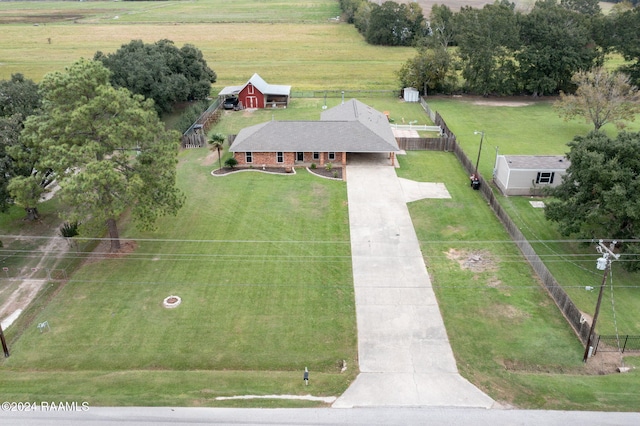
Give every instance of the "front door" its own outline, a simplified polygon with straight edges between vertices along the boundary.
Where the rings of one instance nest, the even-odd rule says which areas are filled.
[[[296,155],[296,161],[302,162],[303,160],[304,162],[304,153],[302,152],[297,152]]]

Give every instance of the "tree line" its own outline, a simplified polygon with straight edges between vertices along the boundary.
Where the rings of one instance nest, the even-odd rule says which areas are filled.
[[[183,196],[176,186],[176,167],[180,136],[178,132],[166,130],[158,114],[171,110],[176,102],[208,98],[216,73],[208,67],[200,50],[190,44],[178,49],[169,39],[147,44],[135,39],[112,54],[96,53],[94,60],[81,59],[61,72],[48,73],[39,85],[20,74],[14,74],[9,81],[0,81],[0,211],[5,211],[12,203],[23,207],[31,220],[39,219],[38,204],[55,181],[60,187],[60,196],[66,208],[61,214],[69,223],[78,224],[80,233],[91,236],[100,235],[106,231],[111,239],[111,251],[117,251],[120,247],[117,219],[127,209],[141,229],[152,229],[158,216],[176,213],[183,203]]]
[[[455,12],[445,5],[434,5],[428,20],[420,20],[419,5],[412,3],[408,6],[388,1],[380,6],[365,0],[339,0],[345,19],[355,25],[369,43],[387,45],[414,45],[418,54],[403,64],[397,73],[401,86],[418,88],[423,93],[449,93],[457,91],[482,95],[525,95],[542,96],[574,91],[576,87],[572,80],[574,74],[603,64],[607,54],[614,52],[621,54],[627,62],[619,69],[630,76],[634,84],[640,85],[640,9],[627,2],[617,3],[608,15],[603,14],[596,0],[538,0],[527,13],[516,10],[515,4],[505,0],[499,0],[480,9],[466,6]],[[411,37],[398,38],[398,34],[410,34]]]

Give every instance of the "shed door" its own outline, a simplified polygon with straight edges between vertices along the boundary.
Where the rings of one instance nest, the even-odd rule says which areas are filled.
[[[258,106],[257,97],[255,96],[247,96],[246,99],[247,104],[246,107],[249,108],[257,108]]]

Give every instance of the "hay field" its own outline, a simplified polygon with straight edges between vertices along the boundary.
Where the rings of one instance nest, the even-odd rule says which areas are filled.
[[[217,0],[207,0],[200,2],[164,2],[151,10],[148,2],[141,2],[16,2],[13,9],[0,2],[0,27],[4,36],[0,39],[0,79],[6,79],[18,72],[38,81],[48,72],[62,69],[80,57],[91,58],[97,51],[112,52],[135,38],[151,43],[160,39],[172,39],[179,47],[188,42],[199,48],[210,66],[219,75],[212,92],[227,85],[244,83],[255,71],[273,84],[291,84],[294,90],[349,89],[387,90],[399,88],[395,72],[414,52],[414,48],[388,48],[367,45],[353,26],[328,20],[338,13],[337,3],[329,0],[319,1],[319,5],[301,20],[298,2],[283,0],[288,9],[280,9],[279,15],[284,22],[268,23],[273,8],[266,6],[255,10],[253,22],[241,21],[249,15],[235,14],[220,16],[220,22],[207,21],[207,15],[195,22],[204,5],[213,10],[228,3]],[[155,22],[134,20],[154,16]],[[237,19],[233,22],[222,22],[222,18]],[[240,4],[260,4],[246,0]],[[23,17],[21,22],[14,22],[19,16]],[[185,13],[178,13],[178,5]]]

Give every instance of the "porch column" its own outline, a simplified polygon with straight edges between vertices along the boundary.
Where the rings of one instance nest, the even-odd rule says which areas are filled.
[[[346,165],[347,161],[347,154],[348,153],[344,152],[342,154],[342,178],[346,183],[347,177],[347,169]]]
[[[323,152],[318,153],[320,154],[320,165],[321,167],[325,165],[324,164],[325,153]]]
[[[391,166],[395,166],[395,154],[396,153],[392,152],[390,153],[391,165]]]

